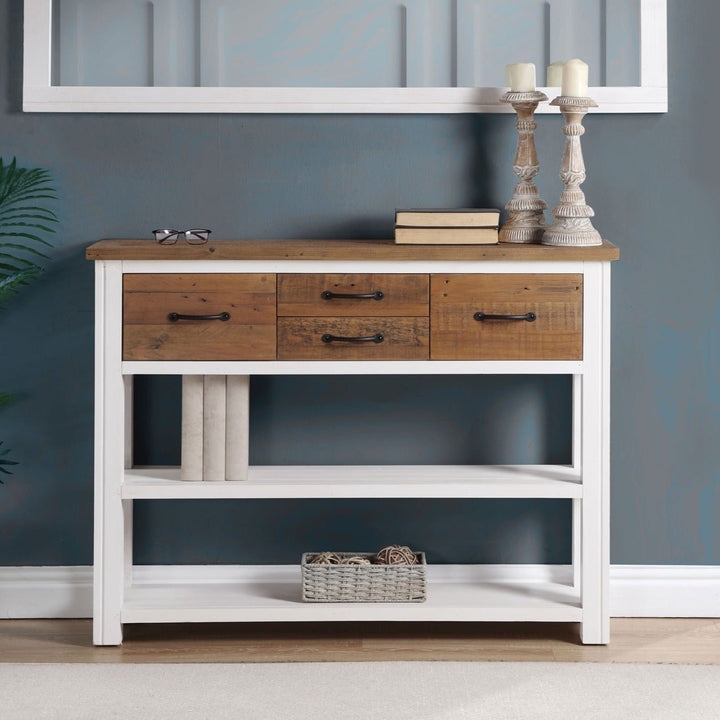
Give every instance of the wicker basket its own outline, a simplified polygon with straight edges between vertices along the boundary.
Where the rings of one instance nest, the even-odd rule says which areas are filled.
[[[360,565],[345,565],[311,564],[309,560],[319,553],[311,552],[302,555],[302,599],[307,602],[424,602],[426,598],[426,562],[424,552],[416,553],[417,565],[390,565],[382,564]],[[356,556],[371,559],[375,557],[375,553],[336,553],[342,558]]]

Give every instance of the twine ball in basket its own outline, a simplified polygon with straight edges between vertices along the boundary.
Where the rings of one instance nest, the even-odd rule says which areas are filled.
[[[417,558],[414,552],[408,546],[392,545],[379,550],[375,557],[378,564],[397,565],[413,565],[417,564]]]
[[[333,552],[322,552],[313,557],[309,564],[337,565],[341,563],[341,558],[337,553]]]
[[[341,565],[370,565],[371,561],[367,558],[359,556],[353,556],[341,559],[339,563]]]

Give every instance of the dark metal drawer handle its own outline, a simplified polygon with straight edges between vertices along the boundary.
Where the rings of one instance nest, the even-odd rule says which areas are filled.
[[[171,322],[176,322],[179,320],[214,320],[227,321],[231,319],[231,315],[227,312],[223,312],[219,314],[211,315],[188,315],[172,312],[168,314],[168,320]]]
[[[323,334],[321,338],[322,342],[327,343],[337,342],[360,343],[372,342],[378,344],[384,342],[384,336],[380,333],[376,333],[375,335],[363,337],[346,337],[336,336],[329,334]]]
[[[336,293],[326,290],[321,293],[321,297],[326,300],[337,299],[367,299],[382,300],[385,294],[381,291],[376,291],[372,293],[362,294]]]
[[[476,312],[473,318],[477,321],[495,320],[516,321],[521,321],[534,322],[537,317],[535,313],[531,312],[520,315],[501,315],[487,314],[483,312]]]

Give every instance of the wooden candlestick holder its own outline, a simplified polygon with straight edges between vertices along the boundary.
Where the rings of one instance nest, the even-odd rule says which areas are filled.
[[[547,227],[543,211],[547,208],[547,203],[540,198],[539,191],[533,180],[540,168],[535,145],[534,133],[537,126],[534,120],[534,114],[540,102],[549,100],[543,92],[511,92],[502,96],[501,101],[512,105],[518,116],[516,125],[519,135],[513,170],[520,180],[516,187],[512,198],[504,207],[511,213],[500,231],[499,240],[506,243],[540,243]]]
[[[581,145],[581,137],[585,132],[582,122],[590,107],[597,107],[597,103],[588,97],[559,96],[549,104],[559,107],[565,119],[564,133],[566,137],[566,144],[560,173],[560,177],[565,185],[558,204],[551,212],[555,220],[545,232],[542,239],[542,244],[556,246],[596,246],[602,244],[602,238],[589,219],[595,214],[592,208],[587,205],[584,193],[580,187],[586,178],[586,174]]]

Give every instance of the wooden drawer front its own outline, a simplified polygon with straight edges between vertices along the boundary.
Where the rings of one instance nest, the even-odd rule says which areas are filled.
[[[332,317],[355,316],[359,317],[392,316],[420,316],[427,317],[429,309],[429,276],[420,274],[398,275],[374,274],[283,274],[278,276],[278,316],[323,316]],[[344,294],[363,294],[382,293],[382,299],[323,298],[325,292]]]
[[[427,360],[429,356],[429,318],[404,318],[400,317],[380,318],[369,317],[345,318],[310,318],[295,317],[291,318],[278,318],[278,359],[283,360]],[[371,337],[381,333],[383,342],[364,342],[358,343],[338,341],[326,342],[322,339],[324,335],[344,337]]]
[[[123,333],[123,359],[128,360],[274,360],[276,355],[275,294],[275,276],[265,274],[128,274],[124,276]],[[170,312],[185,315],[213,315],[229,312],[230,320],[200,320],[180,319],[174,322],[169,319]]]
[[[465,275],[433,275],[431,281],[431,358],[438,360],[582,360],[582,327],[583,293],[582,274],[469,274]],[[534,312],[536,319],[532,322],[521,320],[492,320],[478,321],[473,317],[479,312],[489,315],[523,315]]]

